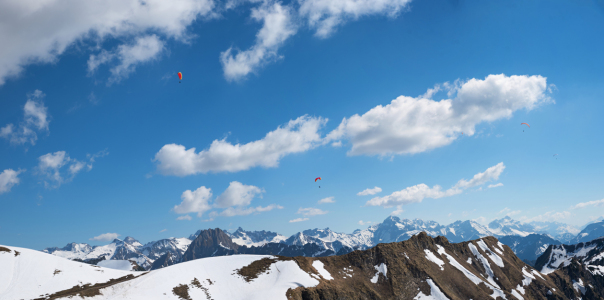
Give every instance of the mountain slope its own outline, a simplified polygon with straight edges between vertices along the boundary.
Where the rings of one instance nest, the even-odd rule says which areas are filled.
[[[537,258],[545,252],[550,245],[559,245],[562,243],[546,235],[542,234],[530,234],[524,237],[520,236],[504,236],[499,239],[502,243],[510,247],[516,255],[522,260],[531,265],[535,265]]]
[[[577,236],[569,241],[569,244],[575,244],[583,242],[588,242],[592,240],[597,239],[604,236],[604,221],[588,224]]]
[[[12,280],[13,276],[32,265],[41,263],[40,257],[28,256],[17,265],[12,249],[0,254],[0,269],[6,270],[10,268],[11,272],[0,272],[0,276],[12,278],[0,278],[0,299],[31,298],[43,294],[50,294],[44,298],[69,297],[79,294],[89,300],[120,299],[273,299],[304,300],[367,299],[439,299],[463,300],[472,299],[604,299],[604,277],[599,273],[586,269],[579,263],[574,263],[545,275],[525,264],[506,246],[493,237],[489,237],[455,244],[442,237],[433,238],[422,232],[405,241],[396,243],[380,244],[370,249],[355,251],[344,255],[316,258],[255,255],[236,255],[198,259],[148,272],[134,279],[133,272],[109,270],[131,275],[120,282],[107,282],[96,288],[87,287],[85,295],[80,292],[80,287],[50,293],[48,281],[52,283],[54,275],[46,271],[36,274],[36,281]],[[225,233],[216,228],[213,232],[201,232],[200,236],[206,234],[220,245],[220,236]],[[84,267],[82,274],[89,274],[94,267],[52,257],[74,265],[76,270]],[[28,291],[41,282],[44,289],[38,288],[35,293]],[[35,251],[37,256],[47,255]],[[28,298],[22,295],[35,295]]]
[[[545,274],[549,274],[557,270],[570,265],[574,260],[583,264],[589,269],[592,269],[604,276],[604,238],[600,238],[589,242],[576,244],[577,245],[550,245],[547,249],[537,260],[535,267]]]
[[[123,280],[139,276],[141,272],[124,271],[104,268],[74,261],[33,250],[15,247],[0,246],[0,299],[34,299],[47,294],[51,294],[77,286],[100,284],[121,278]]]

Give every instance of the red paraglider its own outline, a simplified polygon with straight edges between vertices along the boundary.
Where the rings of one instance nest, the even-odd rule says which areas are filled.
[[[530,125],[526,123],[521,123],[521,125],[527,125],[530,129]]]
[[[316,183],[317,181],[318,180],[322,180],[321,177],[317,177],[315,180]]]
[[[182,77],[182,73],[180,72],[178,72],[179,83],[181,83]]]

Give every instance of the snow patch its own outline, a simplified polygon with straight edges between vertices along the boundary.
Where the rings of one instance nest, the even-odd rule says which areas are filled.
[[[315,260],[312,265],[319,273],[323,278],[329,280],[333,280],[333,278],[329,272],[324,268],[324,264],[319,260]]]
[[[445,270],[444,269],[443,265],[445,264],[444,261],[439,258],[432,252],[428,249],[424,249],[424,251],[426,254],[426,258],[430,261],[436,264],[440,267],[441,270]]]
[[[424,294],[420,291],[416,297],[414,297],[414,300],[449,300],[433,281],[431,279],[427,279],[426,281],[429,285],[431,289],[430,295],[426,295]]]
[[[387,279],[387,267],[383,262],[382,264],[374,266],[374,267],[377,271],[377,272],[371,280],[372,283],[377,283],[377,282],[379,278],[379,274],[382,273]]]
[[[131,262],[127,260],[104,260],[97,263],[97,267],[98,266],[105,268],[120,270],[128,271],[132,271],[133,267]]]

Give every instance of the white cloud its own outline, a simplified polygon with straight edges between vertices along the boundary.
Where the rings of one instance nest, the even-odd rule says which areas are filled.
[[[186,190],[181,196],[182,202],[174,207],[174,211],[178,214],[196,213],[199,218],[204,213],[214,208],[224,208],[221,212],[211,211],[208,219],[201,221],[212,221],[217,216],[231,217],[236,216],[240,216],[270,211],[274,209],[283,209],[283,206],[274,204],[266,206],[249,207],[252,201],[256,197],[260,197],[264,190],[252,185],[246,185],[236,181],[232,181],[229,185],[226,190],[213,201],[211,201],[212,195],[211,189],[202,186],[195,191]],[[177,218],[177,220],[192,220],[188,214]]]
[[[503,186],[503,183],[498,183],[496,184],[492,184],[488,185],[488,188],[494,188]]]
[[[372,195],[382,192],[382,190],[381,188],[376,186],[376,187],[370,189],[370,188],[364,190],[356,194],[359,196]]]
[[[329,212],[316,208],[312,208],[299,208],[299,211],[298,209],[297,214],[301,214],[306,217],[311,216],[327,214]]]
[[[12,169],[6,169],[1,173],[0,174],[0,194],[7,192],[9,192],[14,185],[19,184],[20,180],[17,176],[21,173],[25,171],[23,170],[18,170],[16,171]]]
[[[291,8],[284,6],[277,2],[273,3],[268,1],[259,7],[252,9],[251,17],[256,21],[263,21],[263,26],[256,36],[256,44],[247,50],[238,52],[234,57],[232,47],[220,54],[221,62],[223,66],[224,75],[227,80],[238,80],[253,72],[267,63],[278,58],[277,52],[279,48],[288,38],[296,33],[296,27],[293,21]]]
[[[444,191],[442,191],[440,186],[436,185],[431,188],[424,183],[412,186],[383,197],[376,197],[369,200],[366,204],[370,206],[378,206],[391,207],[399,205],[404,205],[421,202],[425,198],[430,198],[435,199],[443,197],[450,196],[461,193],[461,189],[451,189]]]
[[[118,238],[120,235],[121,234],[113,233],[106,233],[95,237],[89,239],[89,240],[100,241],[111,241]]]
[[[511,216],[509,217],[520,214],[523,211],[519,210],[514,211],[506,207],[507,208],[502,209],[498,214],[505,214],[507,216]]]
[[[298,218],[288,221],[291,223],[305,221],[309,220],[309,218]]]
[[[138,37],[132,44],[124,45],[119,45],[114,52],[103,51],[97,55],[91,55],[88,61],[88,71],[90,75],[101,65],[110,62],[115,59],[119,60],[119,64],[110,69],[111,75],[108,82],[108,85],[121,81],[123,79],[128,78],[129,74],[135,71],[135,66],[141,63],[148,62],[157,58],[161,54],[164,49],[164,43],[156,34]]]
[[[362,115],[355,114],[349,118],[344,118],[340,125],[325,137],[324,144],[343,139],[347,139],[353,144],[347,155],[387,155],[419,153],[451,144],[463,133],[468,136],[474,135],[476,125],[511,117],[515,111],[522,109],[529,111],[542,104],[554,102],[546,93],[547,84],[544,76],[507,76],[502,74],[487,76],[484,80],[472,79],[462,83],[442,84],[452,94],[456,94],[454,98],[437,101],[420,97],[399,96],[386,106],[378,105]]]
[[[91,171],[94,161],[95,163],[95,158],[104,156],[109,153],[105,150],[93,155],[87,154],[88,162],[77,160],[70,157],[66,151],[59,151],[52,153],[48,153],[39,157],[39,161],[37,169],[38,173],[45,178],[44,183],[45,187],[49,188],[57,188],[62,184],[66,182],[70,182],[75,176],[78,173],[86,167],[87,171]],[[67,171],[67,175],[62,172],[63,167],[68,166]]]
[[[32,93],[27,95],[28,98],[24,107],[24,119],[17,127],[12,123],[0,128],[0,136],[9,140],[11,144],[18,145],[29,143],[34,146],[37,139],[37,135],[36,131],[49,131],[49,123],[47,109],[42,100],[46,96],[40,90],[36,90]]]
[[[174,206],[174,211],[178,214],[198,213],[197,214],[200,218],[202,214],[212,208],[209,202],[212,195],[211,189],[202,186],[194,191],[188,190],[184,191],[181,196],[182,202],[178,205]],[[188,219],[184,217],[180,220]]]
[[[529,223],[534,221],[541,222],[548,222],[559,221],[570,217],[571,213],[567,211],[557,212],[550,211],[543,214],[531,218],[523,217],[519,218],[521,221]]]
[[[472,220],[474,221],[482,224],[486,224],[486,218],[482,216],[480,217],[479,217],[475,219]]]
[[[372,223],[371,221],[367,221],[365,222],[361,220],[357,222],[359,223],[357,224],[362,225],[367,225]]]
[[[236,181],[232,181],[229,185],[225,191],[221,195],[216,198],[214,207],[224,208],[232,206],[246,206],[250,204],[254,197],[258,196],[262,197],[263,190],[255,186],[249,185],[245,185]]]
[[[402,205],[398,205],[395,211],[391,212],[390,216],[396,216],[400,215],[405,211],[402,209]]]
[[[162,229],[164,230],[160,230],[159,233],[165,232],[168,230],[166,229]]]
[[[316,29],[316,35],[323,38],[327,37],[335,31],[336,27],[350,20],[356,20],[361,17],[375,15],[386,15],[390,17],[395,17],[400,12],[405,9],[412,0],[380,0],[376,1],[372,0],[300,0],[300,7],[299,12],[301,16],[307,18],[309,23],[310,27]]]
[[[334,203],[335,203],[334,197],[327,197],[325,198],[324,198],[318,201],[319,204]]]
[[[258,213],[263,212],[270,211],[274,209],[283,209],[283,207],[279,205],[272,204],[265,207],[257,206],[259,207],[240,208],[242,207],[229,207],[224,210],[220,213],[221,216],[232,217],[232,216],[247,215],[254,213]]]
[[[404,189],[383,197],[374,197],[365,204],[369,206],[398,207],[397,213],[398,215],[400,210],[402,212],[401,206],[413,203],[420,203],[426,198],[436,199],[460,194],[464,189],[483,184],[494,178],[498,177],[505,168],[503,163],[498,164],[489,168],[484,172],[476,174],[471,180],[467,181],[463,179],[450,189],[443,191],[439,185],[434,185],[432,188],[425,184],[420,184],[408,187]]]
[[[573,207],[573,209],[586,208],[584,207],[594,206],[599,207],[604,206],[604,199],[599,200],[591,201],[580,203],[579,203]]]
[[[52,1],[22,0],[24,1],[0,1],[0,38],[3,42],[3,47],[0,47],[0,86],[7,78],[19,75],[27,65],[34,63],[47,63],[56,62],[61,54],[68,48],[79,42],[93,41],[100,45],[108,38],[117,38],[127,42],[151,31],[166,37],[183,41],[187,40],[186,28],[200,17],[208,17],[213,16],[214,0],[181,0],[177,2],[157,0],[98,0],[78,1],[74,0]]]
[[[268,133],[264,138],[243,145],[239,144],[234,145],[224,140],[214,140],[208,149],[196,153],[196,148],[185,149],[183,145],[171,144],[164,145],[155,156],[154,161],[158,162],[157,169],[164,175],[186,176],[200,173],[215,172],[236,172],[249,169],[253,167],[260,166],[267,168],[278,166],[280,159],[289,154],[304,152],[317,146],[321,140],[318,130],[326,123],[326,119],[303,116],[290,121],[286,125]]]
[[[455,186],[455,188],[460,188],[464,189],[468,188],[482,185],[490,181],[497,180],[502,172],[504,171],[505,167],[502,161],[496,165],[489,168],[484,172],[476,174],[471,180],[467,181],[465,179],[461,179]]]

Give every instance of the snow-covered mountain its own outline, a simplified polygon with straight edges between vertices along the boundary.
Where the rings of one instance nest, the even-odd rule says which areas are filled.
[[[501,219],[495,220],[488,224],[489,231],[498,236],[516,235],[521,236],[527,236],[532,233],[535,233],[535,229],[532,225],[525,223],[520,222],[512,219],[508,216]]]
[[[373,248],[345,255],[316,258],[306,257],[288,257],[268,255],[235,255],[198,259],[147,272],[120,271],[82,264],[28,249],[0,246],[0,299],[32,299],[83,298],[91,300],[192,299],[236,300],[241,299],[311,300],[328,299],[387,299],[416,300],[471,299],[604,299],[604,276],[600,273],[601,266],[587,270],[582,265],[573,263],[545,275],[525,264],[506,246],[491,236],[461,243],[451,243],[443,237],[431,238],[423,231],[402,242],[377,245]],[[210,233],[206,230],[201,232],[192,245],[205,241]],[[214,229],[212,233],[227,237],[220,229]],[[269,245],[290,245],[269,243],[259,247]]]
[[[587,242],[604,236],[604,220],[599,222],[593,223],[585,227],[582,231],[569,241],[570,244],[574,244],[582,242]]]
[[[527,224],[533,225],[534,232],[547,234],[563,243],[567,243],[568,242],[577,235],[580,231],[579,229],[571,225],[563,223],[557,222],[538,222],[534,221]]]
[[[64,258],[96,265],[103,260],[128,260],[133,261],[142,268],[149,270],[156,259],[169,252],[179,260],[186,250],[191,241],[186,238],[173,238],[150,242],[143,246],[140,242],[131,237],[127,237],[123,240],[115,239],[109,244],[100,246],[92,246],[85,244],[71,243],[62,248],[53,247],[42,250],[43,252]],[[110,263],[107,267],[113,266]]]
[[[515,235],[505,236],[499,238],[499,241],[510,247],[519,258],[530,265],[535,265],[537,258],[545,252],[550,245],[560,245],[561,242],[552,238],[548,235],[542,234],[530,234],[524,237]]]
[[[570,266],[575,261],[586,266],[583,268],[588,270],[593,274],[604,275],[604,238],[597,239],[587,242],[574,245],[555,245],[549,246],[542,256],[539,257],[536,263],[535,267],[543,273],[548,274],[562,268]]]
[[[233,242],[239,245],[250,246],[261,246],[268,243],[279,243],[284,241],[288,238],[275,232],[265,231],[245,231],[240,226],[237,230],[232,233],[227,233],[231,238]],[[199,235],[199,231],[195,236]]]

